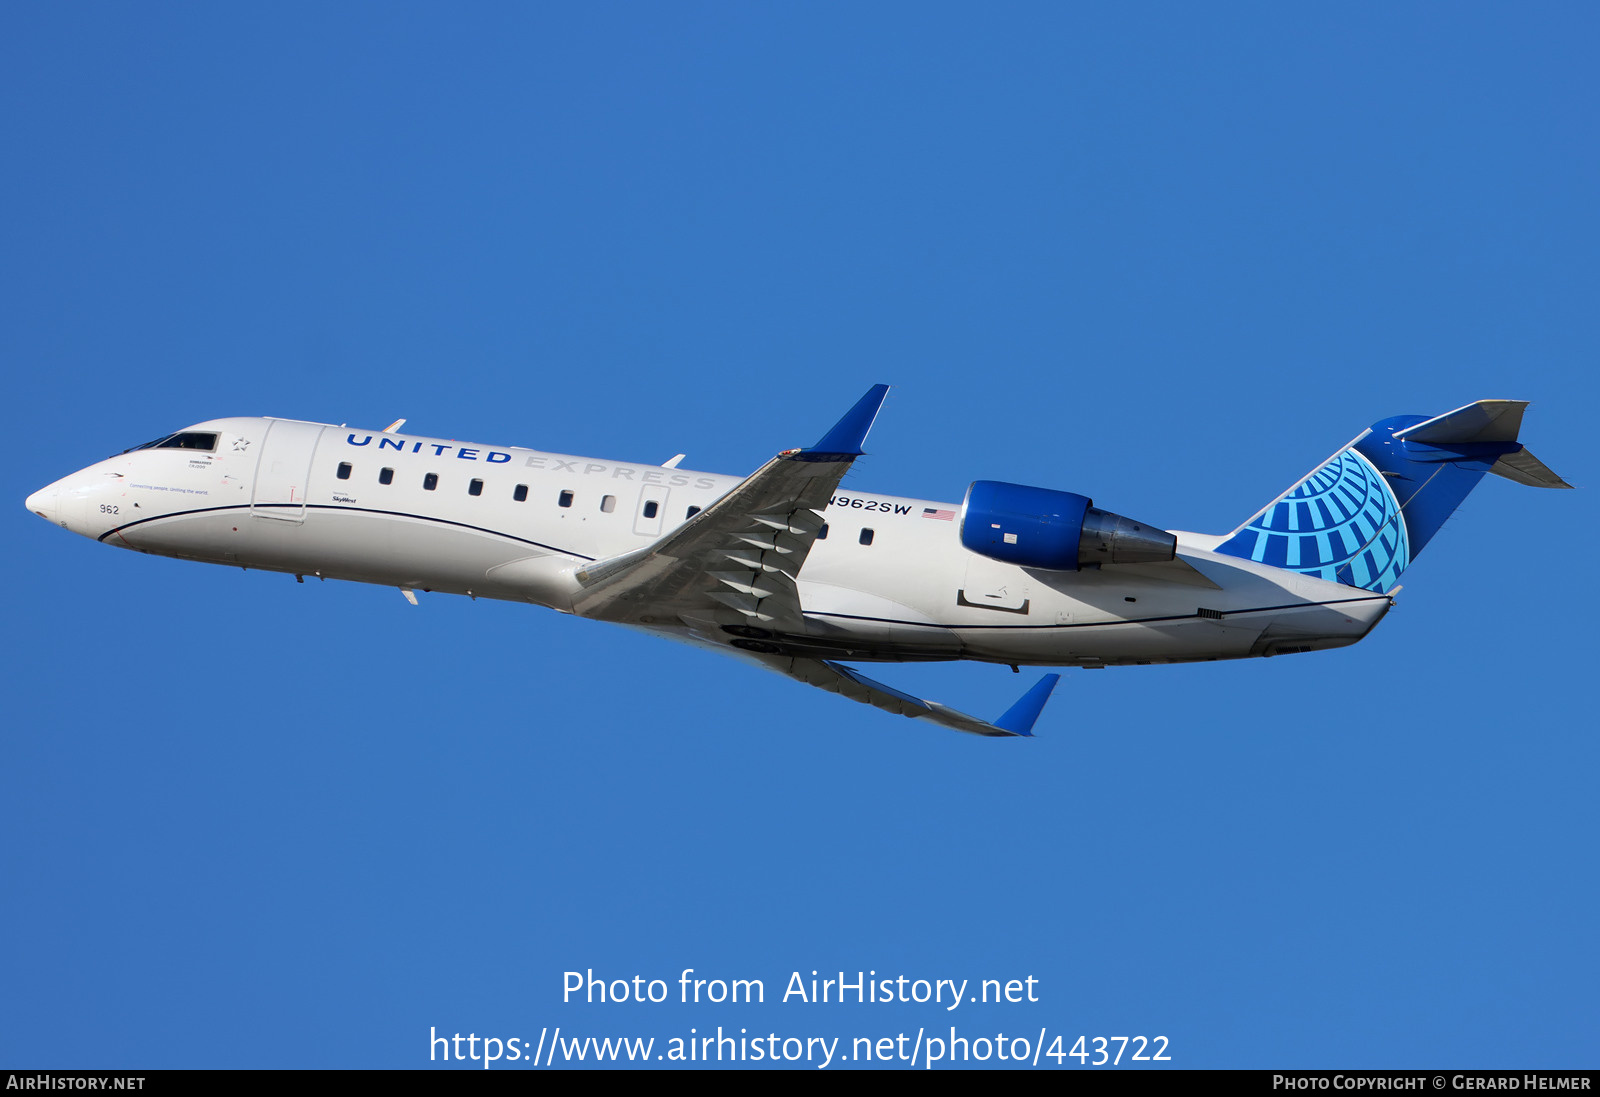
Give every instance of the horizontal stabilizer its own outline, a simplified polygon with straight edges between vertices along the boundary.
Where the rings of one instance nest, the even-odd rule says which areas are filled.
[[[1439,446],[1516,441],[1527,401],[1481,400],[1394,432],[1394,438]]]
[[[1394,432],[1394,437],[1404,441],[1444,447],[1517,442],[1523,415],[1528,402],[1509,400],[1482,400]],[[1525,449],[1501,455],[1488,471],[1527,486],[1551,488],[1571,488],[1568,484]]]
[[[1532,487],[1569,489],[1573,486],[1566,482],[1524,448],[1517,452],[1501,456],[1488,471],[1517,483]]]

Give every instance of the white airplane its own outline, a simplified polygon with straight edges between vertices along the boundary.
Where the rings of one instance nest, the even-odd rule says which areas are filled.
[[[1435,417],[1401,416],[1378,422],[1228,535],[1170,532],[1099,509],[1082,494],[990,481],[975,481],[960,504],[841,489],[888,391],[878,384],[811,448],[784,450],[746,478],[679,470],[681,455],[657,466],[399,434],[403,419],[380,432],[278,418],[225,418],[200,423],[87,467],[31,495],[26,508],[74,533],[137,551],[227,565],[398,587],[414,605],[416,590],[512,600],[659,632],[737,655],[804,682],[900,714],[983,736],[1027,736],[1060,676],[1047,674],[1000,718],[986,721],[875,682],[840,661],[968,660],[1011,665],[1099,667],[1280,655],[1346,646],[1360,640],[1385,616],[1401,573],[1486,471],[1532,487],[1570,487],[1516,441],[1526,402],[1486,399]]]

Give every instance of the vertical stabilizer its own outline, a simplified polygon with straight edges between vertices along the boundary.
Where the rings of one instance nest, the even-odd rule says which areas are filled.
[[[1392,417],[1375,424],[1230,535],[1216,551],[1374,591],[1388,591],[1487,471],[1530,486],[1570,487],[1517,442],[1525,401],[1484,400],[1432,418],[1416,415]]]

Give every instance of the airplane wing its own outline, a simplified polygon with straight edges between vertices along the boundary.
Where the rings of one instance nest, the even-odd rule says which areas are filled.
[[[823,524],[822,514],[855,458],[887,394],[887,385],[876,385],[813,448],[781,452],[710,507],[648,546],[586,565],[575,573],[583,588],[572,600],[575,614],[640,626],[686,626],[693,638],[721,652],[737,655],[797,680],[902,715],[985,736],[1027,736],[1060,676],[1047,674],[1018,703],[992,723],[935,702],[913,697],[832,661],[764,651],[761,638],[779,632],[805,630],[796,579]],[[735,648],[728,644],[729,633],[741,638]]]
[[[780,630],[802,630],[801,608],[795,579],[824,523],[821,514],[856,457],[888,392],[888,385],[875,385],[813,448],[781,452],[713,505],[647,547],[586,565],[575,573],[583,588],[574,598],[573,609],[579,615],[628,624],[683,624],[720,631],[725,626]]]
[[[948,728],[985,736],[1032,736],[1032,728],[1060,678],[1059,674],[1046,674],[1003,715],[991,723],[939,703],[918,698],[871,679],[844,665],[830,661],[799,657],[748,654],[761,665],[805,683],[899,715],[924,719]]]

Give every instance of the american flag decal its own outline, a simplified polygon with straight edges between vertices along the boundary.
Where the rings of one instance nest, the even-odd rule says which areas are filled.
[[[925,518],[946,521],[951,521],[955,516],[955,512],[950,510],[930,508],[924,508],[921,515]]]

